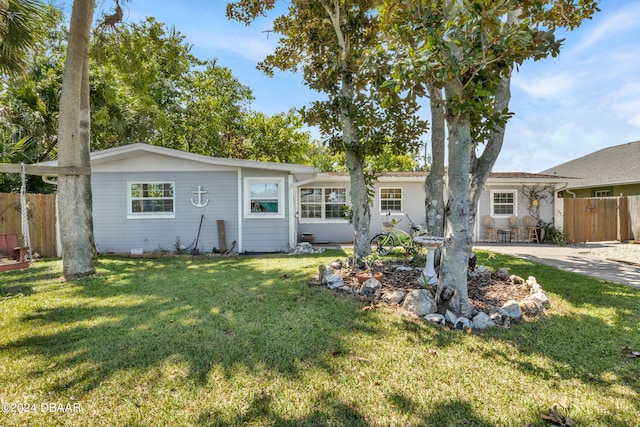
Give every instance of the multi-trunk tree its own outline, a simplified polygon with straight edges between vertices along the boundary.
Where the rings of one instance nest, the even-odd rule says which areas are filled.
[[[456,309],[464,315],[473,312],[468,298],[466,269],[472,243],[472,236],[478,198],[502,146],[506,124],[509,117],[510,79],[514,69],[528,59],[540,59],[558,54],[562,40],[556,39],[555,32],[558,28],[573,29],[597,11],[597,0],[476,0],[472,2],[453,0],[430,0],[417,2],[386,0],[380,16],[391,46],[395,53],[396,69],[393,82],[398,90],[406,86],[420,94],[429,93],[433,112],[443,114],[448,134],[447,140],[448,162],[433,179],[444,177],[444,240],[438,296],[447,286],[456,290]],[[438,186],[428,183],[426,204],[437,206],[440,196]],[[444,140],[441,132],[437,143]],[[442,121],[434,119],[434,127]]]
[[[269,75],[276,68],[293,72],[301,71],[306,85],[328,99],[315,102],[303,113],[308,124],[319,126],[321,133],[333,148],[344,153],[346,166],[350,175],[350,194],[354,232],[355,256],[361,258],[370,253],[369,230],[370,217],[369,192],[372,175],[367,163],[367,155],[380,154],[385,146],[403,149],[418,140],[418,136],[424,131],[424,123],[415,118],[416,104],[414,100],[398,101],[399,96],[386,97],[380,89],[384,81],[389,78],[390,67],[378,50],[383,49],[377,8],[381,2],[374,0],[291,0],[286,13],[279,16],[274,21],[273,31],[280,35],[278,47],[258,66]],[[275,7],[275,0],[239,0],[228,5],[227,16],[248,23]]]

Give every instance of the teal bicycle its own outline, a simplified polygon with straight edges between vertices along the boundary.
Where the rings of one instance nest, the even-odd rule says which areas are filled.
[[[383,222],[383,232],[375,236],[371,239],[371,250],[381,256],[385,256],[392,252],[395,247],[402,247],[405,251],[407,255],[412,255],[419,252],[422,246],[414,241],[414,237],[428,234],[427,230],[424,230],[422,226],[414,224],[411,220],[409,216],[405,214],[409,222],[411,234],[403,230],[395,227],[402,221],[402,218],[398,220],[394,219],[390,221]]]

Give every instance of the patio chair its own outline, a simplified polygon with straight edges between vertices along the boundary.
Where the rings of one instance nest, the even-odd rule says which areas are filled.
[[[485,241],[489,242],[493,241],[498,242],[497,231],[495,224],[495,219],[488,215],[483,218],[483,224],[485,231]]]
[[[523,223],[525,230],[527,242],[531,243],[534,239],[536,243],[540,243],[539,238],[538,232],[538,228],[536,222],[534,218],[530,216],[526,216],[523,220]]]
[[[520,219],[516,216],[513,216],[509,218],[509,224],[511,236],[510,235],[511,238],[514,242],[523,241],[523,236],[521,227],[521,223]]]

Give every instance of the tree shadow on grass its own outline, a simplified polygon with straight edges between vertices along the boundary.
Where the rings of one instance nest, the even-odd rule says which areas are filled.
[[[357,427],[370,425],[363,415],[351,406],[342,402],[331,394],[326,393],[319,396],[313,410],[302,418],[286,418],[273,408],[274,398],[270,395],[263,392],[254,397],[242,414],[230,418],[217,411],[204,411],[198,418],[198,425],[227,426],[265,425],[286,427],[303,426],[324,426],[331,425]]]
[[[387,396],[387,399],[391,406],[411,420],[410,425],[439,426],[460,426],[491,427],[496,424],[482,419],[479,415],[475,414],[472,406],[468,403],[457,399],[453,399],[446,402],[442,402],[426,409],[412,398],[396,392]]]
[[[200,384],[206,383],[212,368],[221,369],[226,377],[233,377],[240,365],[250,370],[270,369],[294,378],[298,375],[301,363],[332,371],[327,361],[334,352],[344,353],[344,336],[354,332],[375,333],[357,303],[307,285],[309,270],[287,271],[271,266],[253,265],[250,259],[181,261],[116,260],[99,264],[99,276],[72,283],[73,300],[57,305],[43,304],[21,319],[23,326],[33,331],[29,336],[4,345],[1,349],[42,355],[55,362],[55,367],[37,368],[21,374],[37,378],[54,376],[56,380],[49,382],[52,391],[60,392],[71,389],[92,390],[115,373],[133,368],[154,368],[175,357],[188,365],[188,377]]]

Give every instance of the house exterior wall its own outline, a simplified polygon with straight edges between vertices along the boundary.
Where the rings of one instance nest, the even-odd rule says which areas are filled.
[[[291,202],[288,189],[290,184],[289,176],[283,173],[253,169],[241,169],[242,180],[240,189],[242,209],[241,213],[242,219],[242,232],[243,252],[287,252],[291,249],[289,243],[289,229],[290,211],[288,207]],[[249,191],[246,184],[257,180],[268,182],[278,182],[284,185],[282,189],[283,204],[281,217],[275,218],[265,218],[247,217],[246,210],[248,210],[246,192]],[[236,184],[233,191],[237,191]]]
[[[301,211],[301,207],[300,188],[320,188],[324,189],[337,188],[342,188],[346,190],[347,196],[347,205],[351,204],[349,197],[349,185],[348,178],[344,181],[339,182],[331,181],[316,181],[295,187],[296,203],[295,209],[297,218],[297,240],[301,241],[303,233],[309,233],[314,234],[314,243],[344,243],[353,241],[353,228],[347,219],[308,219],[302,218]]]
[[[382,211],[380,195],[381,188],[385,189],[400,188],[402,196],[401,203],[402,210],[391,212],[389,219],[403,220],[398,224],[398,228],[408,232],[410,228],[407,214],[416,225],[422,225],[425,221],[424,205],[425,195],[423,182],[391,181],[377,182],[374,188],[375,192],[370,209],[371,214],[370,229],[370,238],[382,232],[382,223],[387,220],[387,211]],[[306,220],[300,216],[300,201],[298,196],[297,204],[298,222],[298,240],[300,240],[303,233],[314,233],[315,243],[335,242],[342,243],[353,241],[353,227],[346,219],[338,220]],[[348,178],[341,182],[331,181],[316,181],[301,187],[330,188],[345,188],[348,194],[350,188]],[[350,198],[346,204],[351,205]]]
[[[224,220],[227,247],[236,242],[235,250],[242,253],[287,252],[306,233],[314,234],[316,243],[353,241],[353,227],[343,216],[343,205],[349,206],[349,177],[345,174],[319,173],[312,167],[230,159],[219,159],[140,144],[132,145],[92,154],[92,174],[94,229],[97,247],[100,252],[127,252],[136,247],[144,251],[175,250],[176,239],[189,250],[193,248],[202,219],[197,249],[208,252],[219,247],[217,221]],[[424,176],[412,172],[381,175],[372,190],[370,238],[381,232],[383,222],[396,218],[399,229],[409,233],[411,220],[421,226],[425,220]],[[557,182],[536,177],[520,176],[516,173],[511,176],[499,176],[488,182],[480,199],[473,232],[475,241],[483,241],[485,232],[481,219],[486,215],[494,216],[498,230],[509,229],[509,219],[513,214],[521,219],[529,214],[530,204],[523,192],[524,185],[550,187]],[[149,212],[167,205],[166,188],[138,187],[141,196],[131,197],[131,182],[136,183],[173,183],[173,212]],[[548,195],[539,202],[538,215],[546,223],[553,223],[555,200]],[[145,206],[145,212],[131,212],[131,206]],[[506,204],[510,208],[500,210],[495,207]],[[151,196],[155,189],[160,196]],[[202,205],[196,206],[200,196]]]
[[[211,251],[214,246],[219,248],[216,220],[224,219],[227,245],[238,239],[237,188],[237,173],[232,171],[210,172],[186,172],[164,171],[162,172],[98,172],[93,174],[92,178],[94,233],[99,252],[128,252],[133,248],[141,248],[145,251],[174,250],[177,237],[186,247],[195,242],[202,214],[202,226],[198,242],[198,250]],[[148,182],[174,182],[175,204],[175,218],[128,218],[128,202],[129,183],[133,181]],[[191,201],[198,202],[196,191],[199,185],[207,193],[202,195],[202,203],[208,200],[207,206],[200,208],[194,206]]]
[[[478,209],[476,219],[474,236],[473,241],[478,242],[485,241],[486,229],[483,224],[484,217],[488,215],[493,217],[495,221],[495,226],[497,230],[510,230],[509,220],[511,216],[517,216],[520,220],[522,233],[524,237],[524,228],[523,219],[527,216],[533,216],[529,210],[530,203],[527,197],[522,191],[522,185],[496,184],[490,184],[482,194],[478,203]],[[499,214],[495,212],[493,202],[495,193],[504,193],[506,192],[513,192],[515,196],[514,210],[513,214]],[[554,199],[553,195],[547,193],[545,198],[539,201],[539,217],[546,223],[554,223]]]
[[[417,225],[424,225],[426,220],[425,205],[425,200],[426,196],[424,188],[424,180],[418,181],[403,182],[395,181],[385,181],[376,183],[375,188],[375,194],[371,210],[371,218],[370,233],[371,237],[383,232],[382,224],[389,219],[395,219],[400,221],[396,227],[410,233],[410,223],[409,218]],[[385,210],[381,207],[381,189],[392,189],[395,188],[402,188],[402,208],[400,212],[392,212]]]

